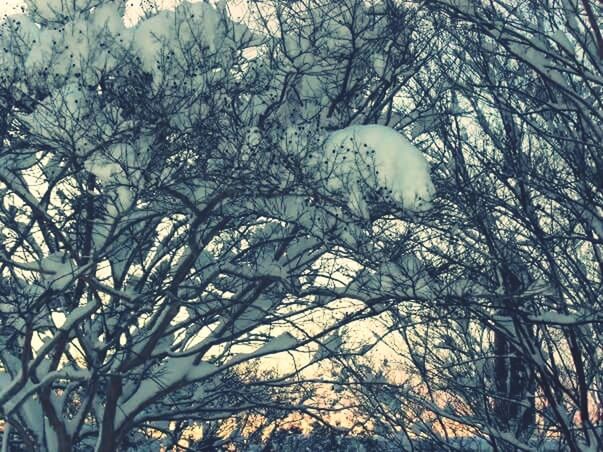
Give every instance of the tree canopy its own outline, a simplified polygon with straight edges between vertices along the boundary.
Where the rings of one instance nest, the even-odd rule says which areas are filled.
[[[0,424],[3,450],[97,451],[235,447],[244,451],[270,440],[296,442],[275,427],[294,412],[333,427],[338,412],[354,413],[359,422],[340,425],[338,431],[367,437],[395,450],[470,450],[484,443],[495,450],[596,450],[603,445],[602,381],[603,163],[601,154],[603,65],[599,6],[587,0],[476,1],[318,0],[244,2],[244,14],[232,14],[243,2],[179,2],[170,10],[145,0],[138,20],[128,22],[129,3],[110,0],[27,0],[22,12],[0,21]]]

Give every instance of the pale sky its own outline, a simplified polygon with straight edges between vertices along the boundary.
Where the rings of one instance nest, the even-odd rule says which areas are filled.
[[[0,16],[3,16],[5,14],[14,12],[17,7],[23,4],[22,0],[3,0],[0,4]]]

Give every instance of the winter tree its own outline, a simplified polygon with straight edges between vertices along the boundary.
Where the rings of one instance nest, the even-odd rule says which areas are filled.
[[[342,407],[317,405],[312,367],[318,361],[357,352],[343,346],[338,338],[347,327],[386,310],[391,303],[414,299],[418,289],[403,265],[413,260],[405,245],[418,230],[410,226],[429,209],[434,190],[426,157],[401,134],[377,123],[397,125],[393,102],[416,67],[433,57],[427,33],[413,37],[412,8],[388,15],[382,7],[359,1],[255,4],[254,20],[245,26],[230,19],[227,2],[179,3],[174,10],[159,10],[149,1],[140,20],[125,26],[126,3],[109,0],[27,0],[22,14],[8,16],[1,22],[0,85],[0,416],[3,450],[72,451],[156,450],[174,447],[194,424],[206,439],[217,432],[211,424],[244,413],[267,417],[276,412],[300,411],[315,417]],[[409,282],[406,294],[383,295],[383,282]],[[285,363],[278,372],[258,365],[259,357],[278,355]],[[225,436],[239,436],[244,428],[235,421]],[[402,32],[396,26],[402,19],[410,25]]]
[[[3,450],[156,450],[180,445],[203,450],[229,443],[245,449],[293,411],[328,424],[330,413],[349,410],[371,440],[395,449],[598,450],[602,447],[602,256],[603,216],[601,142],[603,54],[599,5],[589,0],[524,1],[431,0],[424,2],[344,0],[253,1],[246,4],[247,17],[237,23],[228,11],[240,2],[179,2],[175,9],[161,10],[155,1],[146,1],[140,19],[130,20],[127,3],[108,0],[28,0],[22,14],[2,19],[0,34],[0,417]],[[303,443],[307,439],[287,434],[281,441]]]
[[[358,376],[347,383],[366,382],[357,388],[374,417],[382,421],[382,431],[405,448],[422,441],[439,450],[468,450],[480,446],[500,450],[552,450],[594,451],[603,448],[602,411],[602,312],[603,163],[601,159],[603,48],[597,2],[567,0],[518,2],[502,0],[487,2],[450,0],[424,2],[440,31],[441,59],[430,63],[434,118],[417,138],[429,140],[436,162],[433,179],[438,188],[437,202],[425,222],[425,239],[418,254],[422,273],[429,281],[431,296],[398,305],[383,328],[392,347],[400,352],[380,369],[382,385],[375,385],[375,371],[362,362],[348,363]]]

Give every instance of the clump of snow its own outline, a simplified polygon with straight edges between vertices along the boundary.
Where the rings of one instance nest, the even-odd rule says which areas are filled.
[[[151,147],[151,138],[144,134],[132,143],[116,143],[103,150],[98,150],[88,155],[84,163],[84,169],[95,176],[100,184],[101,192],[106,196],[107,202],[105,206],[108,216],[107,223],[111,223],[112,219],[131,208],[134,204],[137,192],[143,189],[145,184],[144,171],[150,157]],[[103,232],[105,227],[100,227]]]
[[[116,35],[124,31],[124,21],[120,11],[119,5],[115,2],[113,3],[109,2],[95,7],[91,17],[94,27],[98,30],[107,29],[111,34]]]
[[[313,134],[312,131],[304,126],[289,126],[284,131],[280,138],[279,145],[282,151],[289,154],[303,154],[310,148],[314,146],[320,146],[324,140],[320,134]]]
[[[381,77],[384,77],[387,66],[387,61],[385,56],[379,53],[375,53],[371,58],[372,65],[375,72],[375,73]]]
[[[389,127],[378,125],[355,125],[333,132],[327,139],[324,145],[326,159],[323,163],[327,168],[327,188],[334,190],[346,190],[349,195],[349,207],[356,213],[366,217],[368,210],[362,191],[362,183],[375,190],[383,189],[387,191],[392,200],[407,209],[417,211],[425,210],[430,207],[430,202],[435,191],[430,175],[430,167],[422,153],[405,137]]]
[[[115,181],[123,183],[131,182],[132,177],[128,177],[124,172],[124,168],[127,168],[130,175],[134,174],[139,167],[144,161],[147,153],[137,152],[137,148],[144,148],[144,143],[135,143],[140,146],[133,146],[127,143],[118,143],[109,147],[106,153],[94,153],[88,157],[84,164],[85,169],[96,176],[101,182]]]
[[[111,70],[116,66],[118,57],[128,45],[127,34],[118,2],[108,2],[100,6],[97,1],[85,0],[75,1],[47,0],[30,2],[30,10],[40,23],[36,38],[32,43],[29,53],[25,59],[25,68],[32,75],[43,75],[56,83],[70,78],[83,80],[90,85],[96,84],[102,71]],[[54,25],[47,24],[43,21],[51,21]]]
[[[275,300],[269,297],[259,297],[258,299],[245,309],[245,311],[238,316],[233,323],[232,328],[233,334],[237,334],[248,329],[251,329],[260,324],[265,317],[270,313],[275,304]]]
[[[247,132],[245,142],[247,146],[253,147],[258,146],[262,140],[262,134],[261,130],[257,127],[250,127]]]
[[[366,68],[372,66],[376,74],[386,79],[390,76],[390,67],[379,53],[388,54],[388,45],[382,38],[389,35],[381,14],[375,14],[374,2],[357,2],[352,9],[346,1],[317,2],[312,8],[304,9],[304,14],[298,14],[296,6],[290,9],[284,8],[279,18],[279,32],[282,36],[281,47],[283,62],[289,70],[296,73],[296,94],[303,105],[302,115],[306,119],[317,118],[323,110],[328,110],[332,100],[336,95],[344,78],[352,85],[366,77]],[[342,59],[355,62],[347,66],[341,64]],[[374,58],[364,58],[369,55],[375,55]]]
[[[118,212],[124,212],[128,210],[132,205],[134,201],[134,194],[130,187],[126,185],[120,185],[115,188],[113,192],[114,196],[112,200],[112,204],[108,204],[108,212],[110,216],[114,216],[116,216]],[[111,206],[114,206],[116,210],[111,214],[112,211],[110,209]]]
[[[49,21],[60,21],[66,17],[71,17],[76,14],[92,7],[97,2],[93,0],[25,0],[29,11],[33,14]]]
[[[0,17],[0,47],[3,51],[0,54],[0,78],[20,80],[23,75],[24,70],[23,65],[23,59],[27,57],[27,52],[32,43],[39,39],[39,30],[36,25],[29,17],[22,15],[13,15],[4,18]],[[20,93],[22,87],[17,84],[14,92],[17,97]]]
[[[109,181],[115,175],[123,171],[119,164],[110,160],[103,156],[94,155],[90,158],[84,162],[84,168],[89,172],[93,174],[102,182]]]
[[[286,331],[285,333],[273,338],[268,342],[252,353],[254,355],[263,355],[281,352],[294,349],[298,342],[296,338]]]
[[[178,71],[184,68],[192,68],[199,64],[210,55],[218,55],[222,65],[227,66],[232,50],[238,46],[243,38],[251,36],[247,28],[241,24],[233,23],[228,24],[223,11],[208,2],[191,3],[183,0],[173,11],[162,11],[155,15],[139,22],[133,30],[133,49],[140,61],[143,70],[153,75],[153,83],[158,86],[163,80],[164,74],[174,70]]]
[[[39,34],[39,30],[35,23],[28,16],[21,14],[14,14],[16,15],[11,15],[4,18],[0,25],[2,33],[1,33],[0,37],[7,38],[9,33],[15,33],[24,40],[27,45],[31,45],[32,41],[37,39]]]
[[[55,290],[61,290],[67,287],[72,282],[74,272],[76,267],[74,262],[63,252],[59,252],[48,255],[37,262],[43,279],[49,288]]]
[[[20,119],[29,125],[31,131],[49,143],[59,143],[63,146],[74,146],[78,152],[85,152],[91,145],[89,141],[89,123],[86,118],[90,110],[90,106],[86,92],[76,83],[68,83],[43,100],[32,113],[20,115]]]
[[[172,28],[174,20],[170,17],[171,13],[166,11],[162,11],[156,15],[138,24],[134,32],[133,45],[137,52],[137,54],[141,61],[143,69],[151,73],[156,69],[159,63],[160,52],[162,47],[167,40],[170,32],[173,33]]]
[[[317,351],[314,357],[314,361],[319,361],[323,359],[328,358],[340,353],[343,343],[343,339],[339,331],[340,330],[336,330],[328,336],[320,343]]]
[[[575,52],[575,48],[566,34],[562,30],[558,29],[552,33],[552,39],[569,53],[573,55]]]

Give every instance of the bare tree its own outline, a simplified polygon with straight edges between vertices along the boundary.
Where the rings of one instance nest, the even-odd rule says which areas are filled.
[[[4,451],[19,444],[35,450],[111,450],[154,446],[176,447],[193,427],[205,426],[194,447],[214,447],[236,439],[251,415],[268,425],[294,411],[327,423],[330,413],[352,409],[366,420],[364,427],[401,449],[468,450],[485,442],[496,450],[601,449],[601,291],[603,219],[601,136],[603,68],[597,6],[586,0],[381,2],[308,0],[252,2],[244,25],[230,19],[228,2],[183,4],[164,12],[150,1],[136,25],[124,26],[124,3],[105,0],[30,0],[25,14],[6,18],[1,24],[0,83],[0,405]],[[373,124],[390,125],[429,151],[437,197],[423,155],[394,129]],[[266,370],[260,357],[279,357],[280,370]],[[331,370],[316,370],[327,361]]]
[[[497,450],[541,450],[549,447],[573,450],[601,449],[601,293],[603,218],[601,139],[601,77],[603,69],[597,46],[598,32],[591,18],[596,6],[574,1],[544,2],[452,1],[426,2],[436,22],[443,24],[440,38],[448,47],[438,64],[432,63],[433,78],[443,81],[434,91],[436,125],[425,135],[438,162],[434,174],[439,197],[427,227],[422,255],[423,271],[436,295],[391,311],[391,339],[407,369],[398,378],[403,384],[386,383],[387,390],[367,392],[369,386],[362,387],[368,402],[379,405],[392,436],[401,429],[417,444],[422,440],[453,451],[470,447],[459,440],[476,434]],[[372,373],[358,375],[361,382],[371,378]],[[392,401],[399,411],[391,411]]]
[[[405,34],[389,35],[394,17],[356,0],[335,7],[326,1],[256,9],[256,30],[230,20],[225,4],[183,3],[171,12],[149,7],[138,24],[124,27],[122,2],[95,0],[29,0],[25,14],[7,17],[2,23],[0,67],[0,345],[0,414],[3,424],[3,451],[22,445],[33,450],[110,450],[177,445],[191,423],[213,422],[252,412],[268,417],[279,410],[297,410],[316,417],[342,408],[317,405],[313,389],[324,383],[310,373],[316,362],[345,353],[331,342],[341,329],[383,311],[388,303],[376,280],[399,277],[387,244],[407,240],[415,232],[395,229],[395,217],[410,225],[433,191],[427,165],[415,148],[390,129],[379,129],[405,151],[393,159],[391,167],[406,171],[396,159],[409,158],[416,167],[409,187],[378,175],[384,156],[364,129],[348,129],[326,150],[321,122],[331,118],[330,126],[391,120],[393,97],[411,70],[412,55],[431,56],[424,41],[411,42]],[[265,355],[279,355],[288,364],[279,372],[251,371],[249,366]],[[266,33],[272,26],[281,32],[275,36]]]

